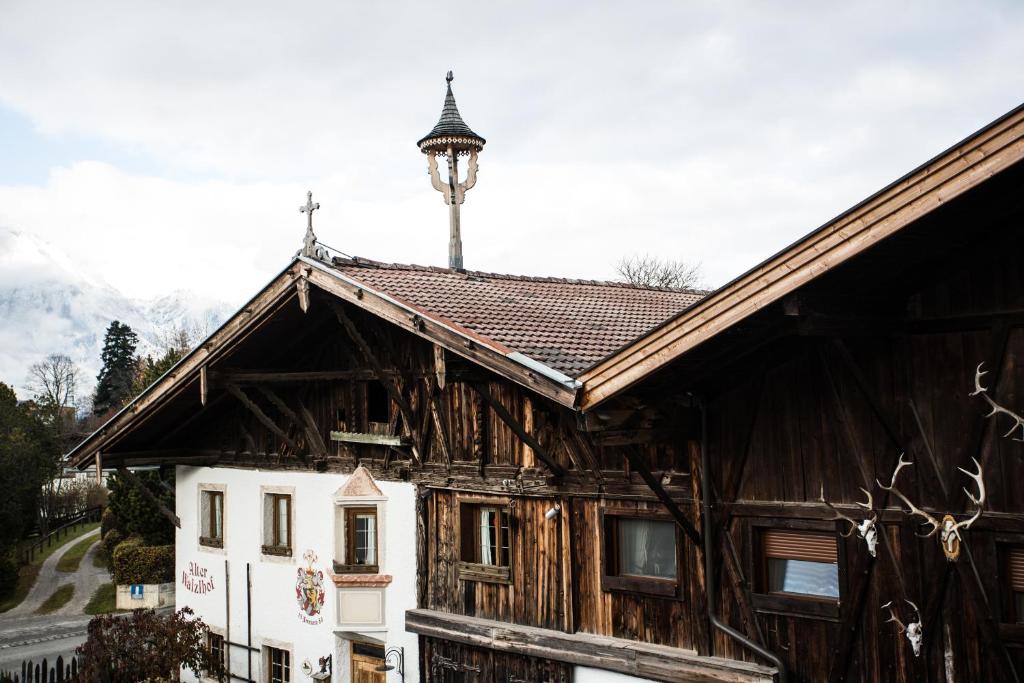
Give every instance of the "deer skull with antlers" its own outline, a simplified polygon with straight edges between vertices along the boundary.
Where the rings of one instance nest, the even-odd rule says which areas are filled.
[[[890,617],[885,623],[895,622],[910,642],[915,657],[919,657],[923,636],[923,625],[920,613],[915,603],[909,600],[905,600],[914,610],[917,616],[917,620],[908,624],[904,624],[896,615],[892,607],[892,600],[881,607],[889,610]]]
[[[914,463],[904,459],[902,452],[899,461],[893,473],[889,487],[884,485],[880,481],[876,480],[880,487],[895,494],[909,509],[909,513],[920,517],[933,528],[921,537],[930,537],[939,532],[940,543],[947,560],[954,561],[959,557],[961,539],[960,531],[968,529],[981,516],[986,496],[982,467],[976,459],[972,458],[978,471],[974,474],[962,468],[957,468],[976,481],[979,496],[975,496],[964,487],[965,493],[977,508],[971,517],[958,523],[952,514],[946,514],[940,521],[927,512],[917,507],[901,492],[895,486],[897,477],[901,469]]]
[[[1013,440],[1024,442],[1024,418],[1019,415],[995,402],[987,393],[988,389],[981,385],[981,377],[989,372],[982,370],[984,363],[979,363],[976,369],[975,378],[975,391],[971,392],[968,396],[975,396],[979,395],[989,404],[990,412],[985,415],[986,418],[995,416],[998,414],[1004,414],[1015,422],[1003,436],[1009,437],[1020,428],[1021,433],[1021,437]]]
[[[843,537],[849,537],[856,530],[867,545],[868,551],[872,558],[876,556],[878,533],[876,526],[877,514],[873,512],[873,495],[865,489],[860,489],[869,497],[865,503],[857,502],[858,506],[872,512],[871,519],[866,518],[859,523],[855,520],[839,511],[834,505],[826,500],[824,496],[823,483],[821,487],[820,500],[834,512],[833,520],[843,520],[849,523],[850,527]]]

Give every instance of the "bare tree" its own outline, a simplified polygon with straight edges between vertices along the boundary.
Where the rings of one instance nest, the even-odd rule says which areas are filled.
[[[682,289],[697,289],[701,287],[703,278],[700,265],[687,263],[683,261],[659,258],[646,254],[642,256],[636,255],[622,258],[616,265],[616,270],[624,281],[640,287],[662,287]]]
[[[80,370],[71,358],[63,354],[51,354],[42,361],[34,364],[29,368],[28,387],[34,394],[37,402],[51,420],[58,435],[64,432],[65,422],[69,420],[73,425],[75,416],[73,410],[77,404],[76,394],[80,377]]]

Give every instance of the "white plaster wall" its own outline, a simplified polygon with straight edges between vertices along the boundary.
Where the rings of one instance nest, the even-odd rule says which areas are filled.
[[[177,467],[176,506],[182,525],[176,536],[176,608],[189,607],[217,632],[229,630],[231,642],[246,644],[246,564],[250,567],[252,611],[252,644],[256,649],[268,644],[288,645],[292,655],[292,681],[309,680],[301,672],[301,663],[308,659],[315,667],[318,657],[334,654],[334,682],[348,681],[338,655],[341,650],[337,635],[337,589],[329,579],[335,546],[335,492],[349,479],[347,474],[267,471],[224,468]],[[405,649],[406,680],[419,680],[417,636],[405,631],[405,611],[416,607],[415,487],[409,483],[378,481],[377,485],[386,497],[380,522],[381,573],[394,576],[385,596],[386,632],[368,632],[367,636]],[[261,555],[263,507],[261,487],[293,487],[293,558],[268,558]],[[294,595],[298,568],[306,567],[302,555],[311,548],[319,556],[315,566],[325,573],[326,596],[320,625],[304,623]],[[224,550],[199,546],[199,484],[215,484],[224,490]],[[192,563],[205,570],[213,588],[200,595],[182,585]],[[246,677],[248,670],[244,648],[230,648],[232,673]],[[252,653],[253,680],[264,680],[260,653]],[[228,591],[230,595],[230,624],[225,623]],[[229,573],[230,591],[226,590],[226,569]],[[182,680],[196,680],[187,671]],[[388,681],[400,680],[392,672]]]
[[[635,677],[615,672],[594,668],[579,666],[575,666],[573,670],[573,683],[653,683],[650,679]]]

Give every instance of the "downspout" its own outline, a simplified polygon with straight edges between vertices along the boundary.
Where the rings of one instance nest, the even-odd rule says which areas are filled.
[[[778,672],[777,683],[786,683],[787,677],[786,668],[781,658],[773,652],[761,646],[742,633],[720,620],[717,614],[717,590],[713,560],[713,540],[712,533],[713,527],[712,518],[710,460],[707,445],[707,417],[706,406],[702,398],[695,397],[701,416],[701,500],[702,510],[705,577],[707,590],[707,607],[709,620],[714,627],[764,658],[772,662]]]

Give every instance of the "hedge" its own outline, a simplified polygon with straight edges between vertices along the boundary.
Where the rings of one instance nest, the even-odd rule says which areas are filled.
[[[111,559],[115,550],[125,539],[125,538],[122,532],[116,529],[111,529],[103,535],[102,542],[103,551],[108,559]]]
[[[123,531],[121,523],[113,511],[108,507],[106,507],[103,512],[101,518],[101,538],[105,539],[110,531],[116,531],[121,532]]]
[[[112,571],[114,582],[119,585],[136,584],[155,584],[172,582],[174,578],[174,562],[175,558],[173,545],[151,546],[143,546],[139,538],[131,538],[117,546],[113,554]]]

